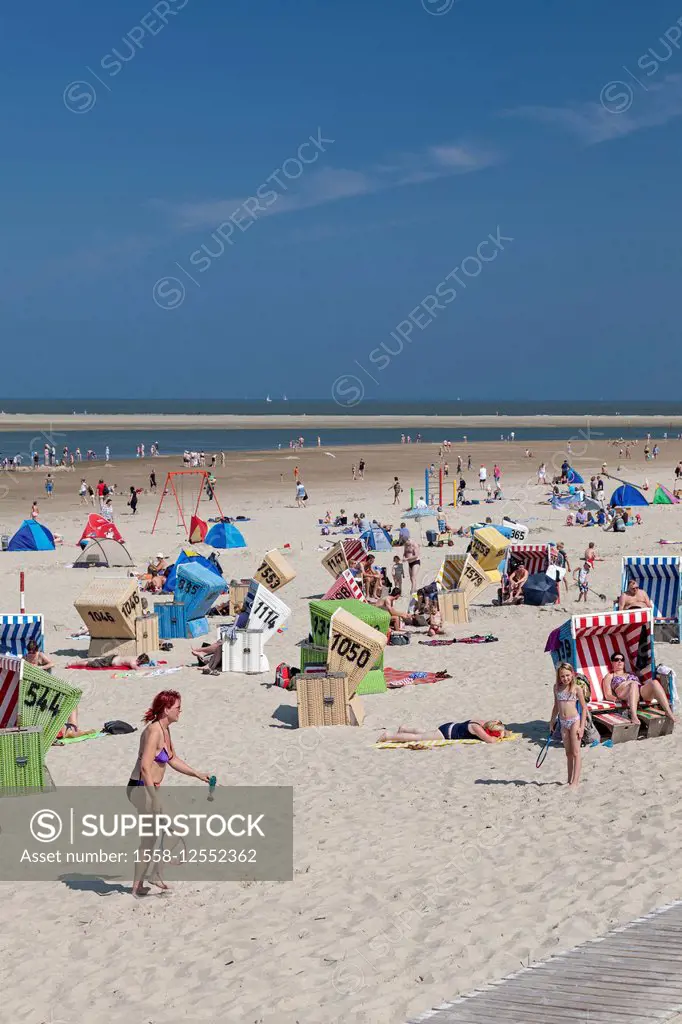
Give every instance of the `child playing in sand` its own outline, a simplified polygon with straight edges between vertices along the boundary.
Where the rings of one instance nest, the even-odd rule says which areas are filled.
[[[566,662],[562,662],[557,666],[555,683],[553,688],[554,702],[550,720],[550,735],[558,721],[561,727],[561,734],[567,759],[568,787],[575,789],[579,785],[581,769],[581,742],[585,727],[587,709],[582,692],[577,681],[574,668]]]
[[[428,628],[428,637],[445,634],[442,628],[442,616],[437,599],[432,599],[429,611]]]
[[[392,572],[394,587],[398,592],[398,596],[402,596],[402,587],[404,576],[404,567],[399,555],[395,555],[393,558]]]
[[[574,571],[573,575],[578,587],[578,602],[583,601],[587,604],[587,597],[589,590],[589,576],[592,566],[591,562],[585,561],[582,567]]]

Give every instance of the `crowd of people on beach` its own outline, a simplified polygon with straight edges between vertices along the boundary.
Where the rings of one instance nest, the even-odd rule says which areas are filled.
[[[319,523],[323,537],[336,529],[358,537],[378,529],[390,539],[390,552],[366,551],[352,569],[365,601],[389,615],[392,644],[417,634],[432,644],[447,643],[437,584],[423,574],[421,545],[398,510],[404,505],[404,487],[396,474],[386,490],[397,517],[389,522],[368,516],[365,511],[326,513]],[[160,808],[159,790],[167,767],[208,784],[214,777],[189,767],[176,753],[170,732],[181,714],[181,696],[175,689],[159,692],[146,714],[137,757],[127,785],[128,798],[138,811]],[[594,739],[595,729],[588,706],[591,699],[589,684],[567,660],[556,665],[548,732],[560,737],[566,755],[568,787],[574,789],[580,784],[583,746]],[[615,649],[601,681],[604,700],[619,706],[636,723],[642,705],[655,701],[666,718],[675,720],[669,697],[660,681],[626,659],[624,652]],[[509,738],[509,730],[498,719],[470,718],[460,722],[449,721],[427,730],[410,724],[382,731],[379,743],[427,744],[460,741],[496,743]],[[588,604],[590,577],[601,557],[596,541],[590,541],[573,569],[563,541],[551,546],[549,566],[562,570],[557,578],[557,604],[568,593],[569,579],[574,580],[577,604]],[[630,522],[627,508],[610,508],[604,500],[606,464],[589,481],[589,496],[601,506],[597,510],[577,508],[566,525],[597,526],[621,533]],[[124,496],[131,515],[136,517],[142,488],[107,483],[103,473],[94,487],[82,476],[78,492],[80,505],[96,507],[107,520],[114,522],[113,498]],[[465,471],[478,478],[478,491],[488,502],[502,497],[503,466],[495,460],[491,472],[483,461],[474,469],[471,455],[456,457],[457,507],[466,503]],[[522,605],[529,572],[525,564],[510,564],[501,581],[499,604]],[[139,577],[141,587],[156,595],[162,591],[174,564],[161,550]],[[134,672],[150,666],[150,657],[106,655],[71,666],[94,669],[114,668]],[[652,607],[651,598],[632,579],[618,597],[617,608],[623,611]],[[136,866],[132,894],[145,895],[150,884],[168,888],[149,860]],[[562,494],[572,476],[567,459],[550,484],[544,461],[537,469],[537,483],[551,488],[549,500]],[[206,674],[218,674],[222,647],[221,641],[190,649]],[[186,450],[182,458],[185,468],[213,469],[225,465],[225,454]],[[437,459],[426,469],[432,481],[449,478],[450,441],[440,443]],[[438,523],[439,536],[470,535],[467,528],[451,529],[442,506],[432,507]],[[293,468],[296,507],[305,508],[310,499],[297,462]],[[26,653],[35,665],[51,672],[53,661],[41,651],[31,648]],[[364,455],[351,465],[352,481],[364,481],[367,465]],[[65,726],[65,734],[80,736],[76,711]],[[71,453],[66,447],[60,464],[83,461],[78,449]],[[216,603],[216,614],[233,613],[229,596]],[[45,479],[46,500],[52,500],[55,479],[49,471]],[[45,447],[45,467],[57,466],[55,449]],[[216,480],[211,472],[206,481],[207,497],[212,498]],[[37,500],[32,503],[31,518],[38,521],[40,510]],[[149,491],[157,490],[155,470],[150,471]],[[573,490],[577,500],[585,499],[587,488]],[[424,497],[418,498],[416,509],[427,509]],[[137,456],[145,458],[145,445],[139,445]],[[682,460],[676,468],[676,478],[682,477]],[[158,454],[158,446],[152,444],[150,454]],[[413,443],[408,435],[403,435],[403,443]]]

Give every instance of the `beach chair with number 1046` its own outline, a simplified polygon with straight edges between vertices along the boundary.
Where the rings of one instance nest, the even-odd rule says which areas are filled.
[[[621,590],[625,591],[629,582],[634,580],[650,599],[653,605],[654,633],[656,641],[679,643],[682,636],[682,617],[680,575],[682,560],[681,556],[629,556],[622,559],[622,569]]]

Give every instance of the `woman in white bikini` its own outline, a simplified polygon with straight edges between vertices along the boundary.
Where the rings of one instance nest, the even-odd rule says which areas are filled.
[[[585,728],[587,709],[573,666],[565,662],[561,662],[556,669],[556,680],[553,688],[554,703],[550,720],[550,735],[558,721],[561,727],[561,734],[567,759],[568,776],[567,781],[570,788],[577,788],[580,780],[581,766],[581,741]]]

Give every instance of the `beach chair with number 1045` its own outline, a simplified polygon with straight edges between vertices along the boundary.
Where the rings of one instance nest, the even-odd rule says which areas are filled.
[[[681,556],[629,556],[622,559],[622,569],[621,590],[625,591],[629,582],[634,580],[650,599],[653,605],[654,633],[656,641],[679,643],[682,636],[682,620],[680,575],[682,560]]]

